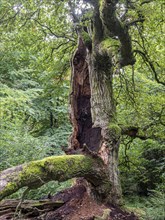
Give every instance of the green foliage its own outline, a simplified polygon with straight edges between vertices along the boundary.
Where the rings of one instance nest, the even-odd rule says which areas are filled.
[[[151,195],[150,196],[150,197],[146,203],[146,207],[145,209],[146,213],[146,217],[147,219],[156,220],[164,220],[165,216],[165,193],[164,193],[160,191],[153,191]]]
[[[159,186],[161,186],[161,190],[163,190],[163,184],[165,180],[165,171],[164,160],[165,156],[164,154],[165,150],[165,146],[156,141],[150,139],[143,141],[139,139],[135,139],[130,142],[125,142],[125,146],[124,144],[121,145],[120,154],[120,164],[121,178],[123,189],[123,193],[128,195],[133,193],[136,194],[147,195],[151,190],[155,189]]]
[[[30,134],[27,130],[18,124],[16,128],[16,124],[9,123],[7,124],[11,127],[5,127],[5,129],[1,127],[0,132],[2,136],[1,135],[0,156],[0,170],[6,169],[6,168],[26,162],[33,160],[40,159],[41,159],[47,156],[54,155],[58,155],[63,154],[61,147],[62,146],[66,146],[67,144],[68,137],[70,134],[70,126],[66,124],[62,127],[62,126],[57,129],[55,129],[47,130],[47,133],[43,136],[35,137]]]
[[[163,85],[158,84],[154,81],[146,78],[141,72],[135,72],[132,77],[133,72],[128,67],[127,72],[121,73],[121,76],[115,78],[114,83],[116,95],[118,118],[118,123],[127,127],[131,127],[129,126],[140,128],[139,133],[149,138],[161,139],[162,141],[164,138],[164,123],[165,119],[164,114],[164,107],[165,99],[164,94],[165,90]]]
[[[164,95],[165,89],[163,85],[155,80],[154,75],[151,69],[148,65],[142,65],[143,59],[137,55],[136,57],[137,61],[134,67],[127,67],[121,70],[117,70],[113,80],[114,84],[114,89],[117,106],[117,114],[118,124],[122,127],[126,127],[128,128],[133,127],[137,128],[137,135],[130,137],[124,134],[121,140],[120,155],[120,169],[123,191],[126,194],[138,193],[147,194],[150,189],[155,189],[160,185],[162,189],[165,171],[164,166],[164,156],[165,148],[164,144],[165,138],[164,134],[165,132],[165,107],[164,109],[165,97]],[[164,67],[164,62],[162,62],[163,44],[162,46],[163,41],[160,42],[159,35],[155,35],[155,23],[154,27],[148,23],[148,26],[141,27],[137,28],[133,26],[132,28],[133,44],[134,48],[142,50],[147,46],[146,50],[154,64],[156,61],[159,66],[155,65],[162,81],[164,80],[162,74]],[[159,17],[160,22],[158,28],[162,28],[161,18],[162,14],[161,13],[153,14],[148,15],[147,22],[152,22],[154,16]],[[140,28],[142,36],[137,38],[139,29]],[[161,45],[161,52],[156,49],[159,44]],[[160,3],[156,10],[160,12]],[[150,45],[151,35],[154,40]],[[148,12],[148,8],[144,5],[145,10],[143,10]],[[150,4],[153,11],[153,3]],[[138,38],[139,45],[137,45],[137,40]],[[155,22],[158,22],[157,18]],[[159,57],[159,52],[160,54],[160,60]],[[160,67],[161,71],[158,70]]]
[[[37,189],[30,190],[25,196],[26,199],[38,199],[47,198],[49,196],[56,194],[56,193],[72,186],[73,182],[73,180],[69,180],[62,183],[58,183],[57,181],[51,181],[45,184],[39,188]],[[8,197],[9,198],[11,199],[16,198],[21,198],[25,190],[25,188],[22,188],[15,193]]]
[[[0,14],[1,12],[0,25],[1,34],[0,39],[0,132],[0,170],[6,169],[15,165],[33,160],[40,159],[50,155],[58,154],[62,154],[61,145],[66,147],[71,128],[68,117],[69,70],[70,64],[70,55],[75,45],[74,35],[71,30],[70,21],[65,19],[68,8],[61,4],[56,3],[56,7],[53,6],[53,1],[49,1],[45,7],[41,1],[9,1],[1,1]],[[40,190],[29,194],[29,198],[36,197],[40,198],[40,194],[47,193],[53,189],[53,193],[60,187],[56,183],[45,186]],[[60,185],[61,187],[69,185],[67,182]],[[57,19],[52,19],[54,15]]]
[[[140,220],[164,220],[165,216],[165,193],[161,192],[163,191],[158,191],[156,190],[151,192],[149,197],[145,197],[145,198],[135,196],[131,197],[126,197],[125,200],[125,208],[129,211],[133,211],[138,216]]]
[[[50,181],[50,182],[45,184],[38,189],[36,190],[32,190],[27,194],[26,198],[31,199],[38,199],[45,198],[43,197],[50,195],[48,194],[53,195],[54,195],[54,194],[63,190],[70,187],[73,183],[73,181],[71,180],[69,180],[62,183],[59,183],[55,181]],[[21,196],[22,192],[21,194],[20,192],[20,198]]]
[[[73,26],[67,1],[52,1],[0,0],[0,11],[1,15],[0,22],[0,112],[0,170],[22,163],[54,154],[62,154],[60,146],[66,146],[71,127],[68,118],[68,101],[69,87],[70,57],[76,44],[75,23]],[[151,189],[159,188],[164,191],[165,172],[164,157],[165,147],[164,143],[165,139],[164,133],[165,117],[165,89],[162,83],[164,79],[164,40],[163,35],[164,25],[163,0],[147,1],[138,0],[131,3],[131,9],[125,13],[125,22],[131,26],[130,31],[136,63],[133,67],[126,67],[121,70],[116,63],[119,57],[113,56],[114,68],[113,88],[117,105],[117,117],[119,125],[127,127],[138,127],[138,136],[147,138],[147,140],[123,136],[121,140],[120,157],[120,169],[123,188],[123,193],[146,193]],[[78,0],[72,4],[77,7],[77,16],[81,25],[89,28],[92,15],[92,7],[82,5]],[[103,40],[102,45],[103,49],[114,54],[119,48],[119,43],[115,37]],[[97,61],[98,69],[106,70],[109,65],[109,54],[105,54],[104,58],[98,56]],[[56,183],[46,186],[36,193],[36,197],[40,198],[40,193],[58,189]],[[116,12],[119,18],[124,8],[120,5],[130,1],[120,1]],[[87,44],[91,44],[91,33],[82,32]],[[111,124],[110,130],[119,135],[121,130],[118,126]],[[140,19],[144,18],[145,22],[130,23]]]

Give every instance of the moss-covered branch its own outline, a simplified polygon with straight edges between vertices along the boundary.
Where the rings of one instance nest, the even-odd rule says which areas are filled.
[[[106,171],[102,162],[98,157],[98,159],[82,155],[66,155],[62,156],[54,156],[43,159],[42,160],[34,161],[11,168],[5,170],[0,173],[0,200],[11,194],[15,192],[19,189],[25,186],[29,188],[37,188],[46,183],[52,180],[56,180],[61,182],[76,177],[84,177],[88,181],[95,187],[98,194],[102,197],[106,197],[106,195],[110,190],[110,185]]]
[[[119,40],[121,45],[120,50],[120,54],[121,56],[119,61],[121,66],[125,66],[131,64],[132,66],[135,62],[135,58],[133,57],[132,48],[131,38],[128,32],[128,27],[117,18],[116,13],[116,4],[119,2],[116,0],[101,0],[100,11],[102,21],[104,28],[105,33],[111,37],[117,37]]]

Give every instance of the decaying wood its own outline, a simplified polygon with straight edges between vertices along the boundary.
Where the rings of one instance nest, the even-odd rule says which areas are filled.
[[[17,208],[19,204],[19,200],[10,199],[12,200],[7,200],[0,202],[0,220],[3,220],[7,218],[7,215],[9,220],[11,215],[12,218],[13,216],[18,217],[18,215],[21,220],[21,215],[23,220],[29,217],[36,217],[48,212],[49,211],[53,211],[55,210],[64,204],[64,202],[62,201],[51,201],[47,199],[43,200],[26,200],[22,202],[21,206],[19,206],[18,210]],[[17,209],[17,213],[16,211]]]
[[[70,106],[70,115],[73,131],[69,142],[69,148],[66,153],[68,154],[79,153],[90,155],[101,158],[109,174],[109,183],[111,183],[113,189],[110,197],[112,198],[111,202],[118,203],[121,193],[120,182],[119,182],[117,165],[118,157],[117,158],[118,153],[120,134],[120,129],[116,123],[115,115],[116,111],[114,103],[112,84],[112,63],[111,56],[107,52],[103,51],[101,46],[99,45],[91,51],[88,51],[82,38],[79,36],[78,47],[72,59],[72,78],[71,83]],[[117,135],[115,135],[116,131],[119,131]],[[111,122],[113,126],[109,126]]]
[[[75,53],[72,60],[72,78],[71,83],[70,106],[70,114],[71,122],[73,127],[73,131],[70,140],[70,144],[69,148],[73,150],[73,149],[78,151],[81,149],[83,152],[83,148],[84,144],[87,145],[88,149],[95,152],[99,150],[100,141],[101,137],[101,130],[98,126],[98,128],[93,128],[92,126],[91,105],[91,92],[89,76],[89,66],[87,62],[87,54],[86,47],[81,37],[80,36],[78,44],[78,48]]]
[[[108,220],[109,218],[110,212],[111,210],[110,209],[106,209],[103,211],[103,215],[101,216],[96,216],[95,215],[94,220]]]

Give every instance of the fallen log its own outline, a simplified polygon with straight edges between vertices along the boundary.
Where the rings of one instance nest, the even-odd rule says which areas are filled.
[[[20,200],[16,199],[11,199],[9,200],[1,201],[0,204],[0,220],[10,219],[14,217],[12,216],[18,217],[21,219],[31,218],[40,216],[48,212],[53,211],[65,204],[64,203],[62,200],[57,201],[53,201],[48,199],[42,200],[26,200],[21,203],[21,205],[18,204],[20,204]]]

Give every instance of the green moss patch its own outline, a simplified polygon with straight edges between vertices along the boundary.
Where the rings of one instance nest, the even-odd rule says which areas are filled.
[[[121,129],[117,124],[113,123],[112,122],[109,126],[110,136],[114,138],[115,139],[119,139],[121,135]]]

